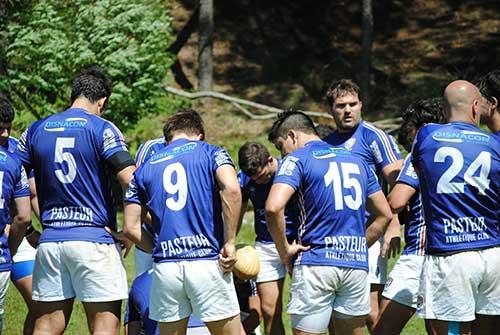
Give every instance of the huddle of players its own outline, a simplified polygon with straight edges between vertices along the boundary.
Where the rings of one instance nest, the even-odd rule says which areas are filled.
[[[362,120],[358,86],[346,79],[333,83],[326,96],[338,129],[322,142],[309,116],[291,110],[278,116],[268,137],[281,153],[284,159],[272,158],[261,144],[247,143],[240,149],[240,179],[226,150],[203,141],[205,134],[200,116],[193,110],[183,110],[167,119],[164,128],[165,145],[136,167],[128,152],[121,132],[111,123],[101,118],[112,89],[110,82],[98,67],[81,72],[72,83],[71,108],[33,123],[23,134],[14,155],[0,148],[2,226],[11,223],[9,246],[14,254],[29,225],[29,195],[22,165],[34,174],[43,229],[39,242],[33,277],[33,299],[38,302],[34,334],[62,334],[69,320],[75,296],[84,303],[90,333],[118,334],[121,300],[127,297],[126,279],[117,239],[127,243],[127,238],[153,257],[149,298],[149,318],[157,321],[160,334],[184,333],[191,313],[203,321],[212,334],[240,334],[239,307],[230,271],[235,263],[235,239],[248,199],[254,204],[257,238],[256,245],[263,267],[257,278],[266,333],[282,334],[281,299],[286,264],[292,272],[291,296],[288,308],[295,334],[322,333],[353,334],[364,333],[367,314],[371,332],[385,334],[398,333],[415,310],[429,322],[429,329],[438,334],[469,333],[471,325],[474,332],[492,333],[493,316],[500,314],[500,237],[498,219],[499,145],[497,137],[477,128],[481,117],[498,133],[498,73],[485,77],[480,86],[483,96],[477,87],[465,81],[452,82],[445,91],[446,124],[423,125],[444,120],[430,102],[419,102],[405,112],[402,131],[408,144],[413,142],[412,157],[403,165],[397,146],[387,134]],[[376,276],[383,272],[383,259],[369,265],[368,248],[383,238],[375,257],[390,254],[400,230],[396,214],[408,206],[410,210],[403,220],[407,245],[378,302],[379,286],[369,286],[369,268]],[[109,181],[114,174],[124,189],[124,235],[116,232],[116,215]],[[381,176],[393,187],[387,201],[376,176]],[[12,220],[9,204],[13,201],[17,211]]]

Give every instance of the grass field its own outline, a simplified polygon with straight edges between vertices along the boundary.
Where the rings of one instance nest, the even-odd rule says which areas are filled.
[[[3,326],[3,335],[17,335],[22,334],[22,327],[27,309],[21,296],[12,283],[9,288],[5,304],[5,310]],[[65,334],[71,334],[78,335],[88,333],[85,315],[83,308],[80,302],[76,302],[70,322]],[[248,212],[238,238],[238,243],[242,243],[253,244],[255,236],[253,231],[252,216]],[[416,335],[425,334],[423,321],[414,316],[408,324],[402,334],[407,335]],[[129,256],[125,259],[125,263],[128,276],[129,283],[133,280],[134,270],[134,249]],[[283,314],[287,335],[291,334],[290,319],[286,313]],[[285,285],[284,303],[288,302],[288,295],[289,277]],[[394,264],[394,260],[390,260],[390,268]]]

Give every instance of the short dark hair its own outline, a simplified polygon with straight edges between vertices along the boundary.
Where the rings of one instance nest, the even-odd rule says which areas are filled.
[[[286,139],[288,132],[292,129],[296,130],[301,131],[307,134],[317,134],[316,129],[312,120],[309,116],[292,108],[290,108],[283,112],[278,114],[278,118],[273,124],[270,131],[267,139],[273,143],[280,137]]]
[[[8,100],[2,97],[0,97],[0,122],[5,123],[11,123],[14,119],[15,114],[11,104]]]
[[[203,121],[199,113],[192,109],[187,108],[183,108],[173,115],[168,118],[165,122],[163,129],[164,136],[167,143],[172,139],[174,132],[178,131],[182,131],[189,135],[197,135],[201,134],[203,141],[205,134],[203,125]]]
[[[407,149],[411,144],[408,137],[409,131],[413,128],[417,130],[427,123],[446,123],[446,116],[444,110],[444,100],[441,98],[431,98],[419,100],[409,105],[403,112],[401,116],[403,120],[398,136],[398,142]]]
[[[478,80],[476,84],[479,89],[481,93],[488,101],[493,102],[493,97],[497,99],[500,103],[500,70],[498,69],[489,72]]]
[[[360,89],[358,85],[354,81],[350,79],[339,79],[341,80],[334,81],[327,90],[325,98],[329,107],[332,107],[336,99],[349,93],[356,94],[359,98],[360,94]]]
[[[96,103],[100,98],[109,98],[112,91],[112,86],[111,82],[105,73],[103,69],[96,65],[94,65],[84,70],[78,74],[72,82],[71,103],[73,103],[77,98],[84,97],[92,103]],[[106,104],[108,99],[107,99],[105,103]]]
[[[250,176],[254,176],[258,170],[264,168],[268,162],[271,155],[268,150],[263,144],[256,142],[246,142],[240,148],[238,152],[238,159],[240,168],[246,175]]]
[[[333,132],[335,131],[335,128],[329,125],[325,124],[319,124],[315,126],[317,134],[321,139],[325,139],[327,137]]]

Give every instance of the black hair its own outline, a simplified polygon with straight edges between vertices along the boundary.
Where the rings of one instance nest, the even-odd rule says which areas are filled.
[[[78,98],[83,97],[87,99],[92,103],[96,103],[100,98],[107,98],[111,95],[112,89],[111,81],[109,79],[106,75],[103,69],[96,65],[94,65],[84,70],[78,74],[72,82],[71,103],[72,103]],[[107,103],[108,99],[106,99],[105,104]]]
[[[256,142],[247,142],[238,150],[238,159],[240,168],[246,175],[250,176],[254,176],[258,170],[264,168],[269,161],[270,154],[267,148],[263,144]]]
[[[496,98],[500,103],[500,70],[497,69],[490,72],[485,75],[479,79],[476,83],[476,85],[479,89],[481,93],[488,101],[493,102],[493,98]]]
[[[15,114],[11,104],[8,100],[2,97],[0,97],[0,122],[5,123],[11,123],[14,119]]]
[[[293,129],[301,131],[307,134],[317,134],[316,129],[312,120],[309,116],[292,108],[290,108],[285,111],[278,114],[278,118],[273,124],[270,131],[267,139],[273,143],[280,137],[286,139],[288,135],[289,130]]]
[[[348,93],[355,94],[359,97],[360,93],[360,89],[358,85],[354,81],[350,79],[341,79],[333,82],[330,86],[327,91],[326,96],[326,100],[329,107],[332,107],[334,103],[337,98],[343,96]]]

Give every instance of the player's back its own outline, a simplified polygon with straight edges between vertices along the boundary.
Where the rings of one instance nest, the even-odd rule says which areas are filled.
[[[420,130],[415,141],[412,154],[414,164],[419,174],[427,231],[427,254],[440,254],[465,250],[475,250],[500,245],[500,228],[499,224],[500,210],[498,205],[500,174],[500,145],[495,136],[482,131],[472,124],[460,122],[452,122],[444,125],[430,124]]]
[[[312,248],[299,256],[298,263],[312,265],[330,265],[354,268],[367,269],[367,253],[365,215],[366,200],[369,195],[380,190],[374,174],[362,160],[344,149],[334,147],[322,141],[311,141],[302,148],[288,155],[285,159],[275,179],[274,183],[284,183],[293,187],[298,194],[299,204],[301,211],[301,220],[298,234],[300,243]]]
[[[124,138],[119,131],[112,123],[78,108],[71,108],[63,112],[48,117],[33,123],[23,135],[19,144],[17,153],[25,166],[29,166],[34,170],[41,212],[41,218],[44,230],[40,241],[84,240],[107,243],[113,243],[112,237],[102,229],[105,225],[115,230],[116,222],[116,215],[110,182],[111,169],[105,161],[116,152],[126,150]]]
[[[153,226],[159,237],[153,255],[156,262],[200,259],[216,259],[222,246],[223,232],[221,209],[221,201],[215,175],[217,168],[225,164],[234,166],[227,152],[223,149],[201,141],[194,141],[186,139],[179,139],[172,142],[141,165],[133,180],[144,199],[153,218]]]

